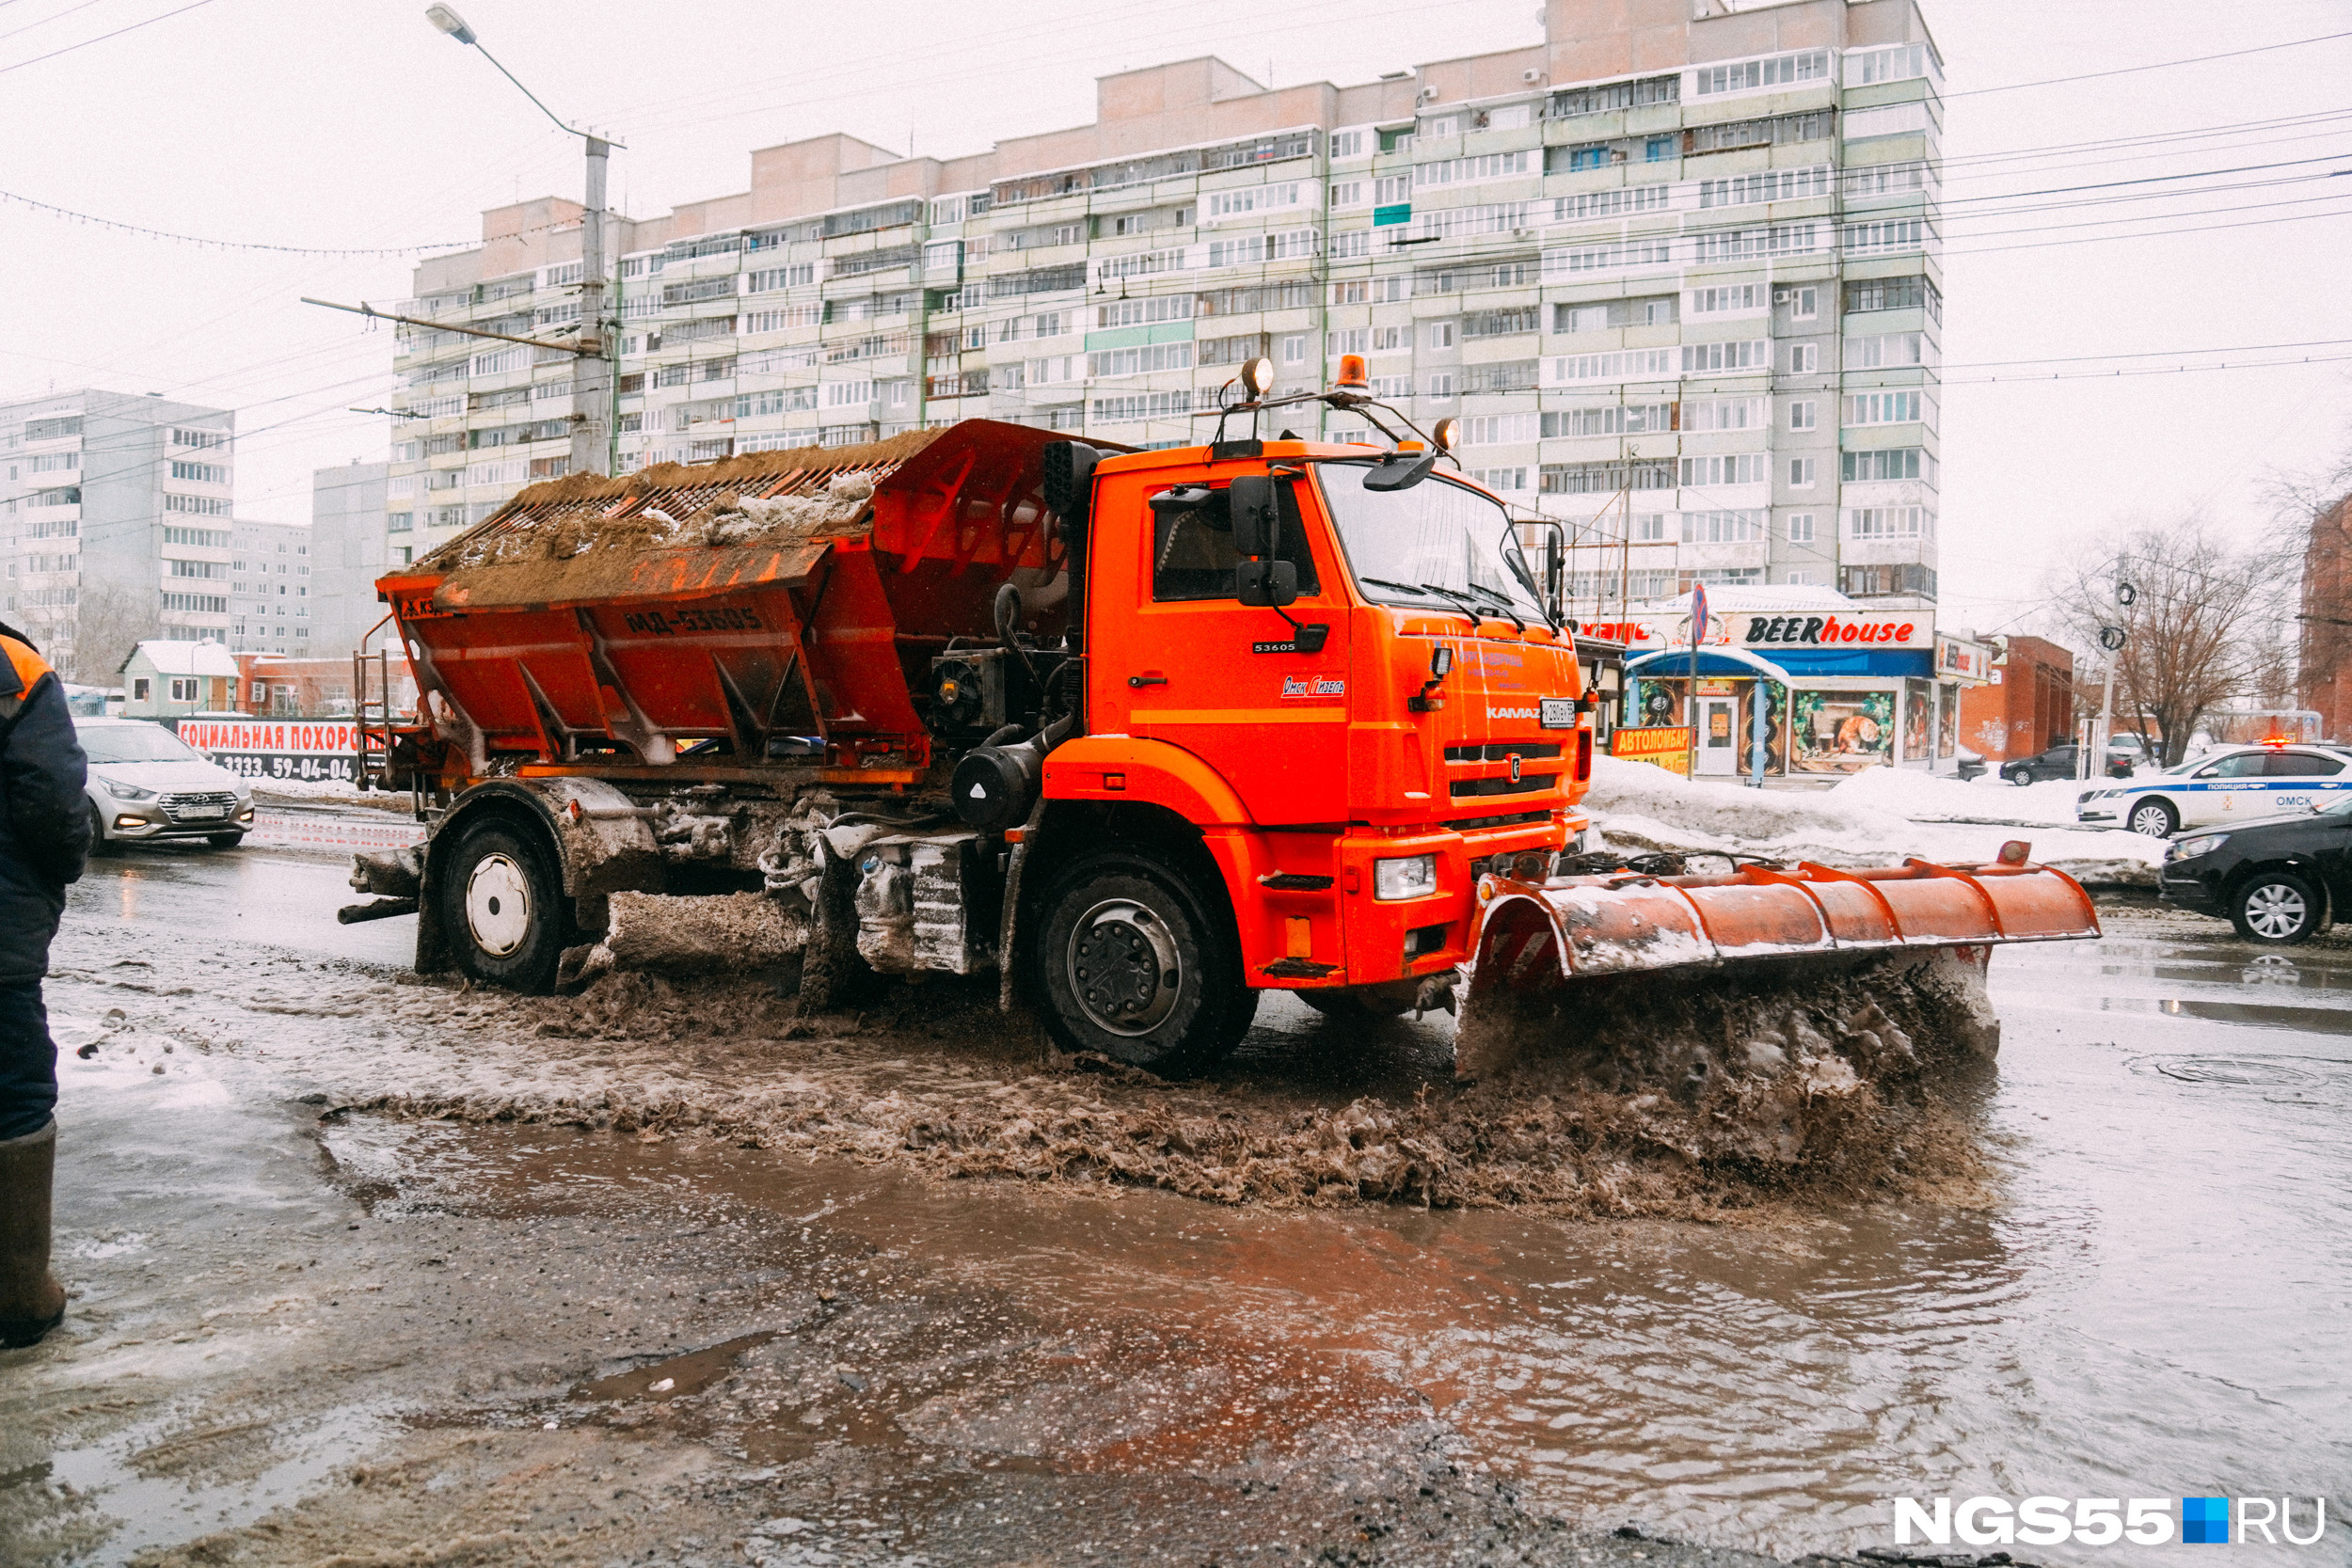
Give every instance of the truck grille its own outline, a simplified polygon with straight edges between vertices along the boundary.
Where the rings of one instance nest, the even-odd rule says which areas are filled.
[[[1526,761],[1547,760],[1559,757],[1563,752],[1561,744],[1543,742],[1491,742],[1483,744],[1456,745],[1444,748],[1444,759],[1448,762],[1504,762],[1516,752]]]
[[[175,822],[192,818],[215,819],[228,817],[237,802],[235,794],[228,792],[166,794],[160,798],[159,804],[169,818]]]
[[[1528,774],[1517,781],[1501,776],[1452,781],[1450,794],[1456,799],[1537,792],[1556,787],[1558,774]]]

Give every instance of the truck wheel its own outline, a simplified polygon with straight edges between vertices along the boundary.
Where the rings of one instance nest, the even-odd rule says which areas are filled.
[[[2284,871],[2258,871],[2238,891],[2232,904],[2233,920],[2241,938],[2266,945],[2294,945],[2308,940],[2321,925],[2322,903],[2316,889],[2301,877]]]
[[[1144,857],[1122,854],[1092,857],[1070,868],[1044,900],[1046,916],[1036,950],[1036,994],[1043,998],[1046,1024],[1064,1050],[1095,1052],[1168,1077],[1195,1072],[1213,1065],[1237,1043],[1254,1013],[1257,994],[1245,986],[1235,942],[1215,921],[1183,877]]]
[[[2129,816],[2128,824],[2132,831],[2142,835],[2162,838],[2171,835],[2179,827],[2177,815],[2169,803],[2160,799],[2144,800],[2134,807]]]
[[[550,849],[532,832],[493,818],[468,828],[439,876],[441,924],[460,969],[474,980],[530,994],[544,994],[553,988],[559,957],[574,936]]]

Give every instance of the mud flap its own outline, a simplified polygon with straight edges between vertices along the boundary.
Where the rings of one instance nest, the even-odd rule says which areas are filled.
[[[826,1011],[845,1003],[872,973],[857,951],[859,922],[854,904],[856,881],[855,861],[834,855],[824,833],[811,835],[818,863],[817,887],[803,957],[799,999],[802,1017]]]

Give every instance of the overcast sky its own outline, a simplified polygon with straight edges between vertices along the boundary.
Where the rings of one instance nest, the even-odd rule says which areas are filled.
[[[2059,86],[1990,89],[2352,31],[2352,0],[1923,0],[1948,69],[1942,578],[1947,624],[2029,630],[2043,568],[2116,516],[2191,509],[2251,529],[2265,468],[2308,467],[2352,441],[2352,38]],[[429,28],[414,0],[0,0],[0,192],[112,220],[248,245],[358,248],[471,240],[484,205],[580,189],[580,151],[479,57]],[[833,6],[633,0],[462,0],[482,41],[556,111],[626,140],[613,164],[613,200],[637,216],[747,185],[749,150],[840,128],[890,148],[947,156],[1092,119],[1096,75],[1208,52],[1273,83],[1362,81],[1414,63],[1541,41],[1536,0],[1189,0]],[[384,455],[386,420],[342,410],[382,404],[390,394],[389,336],[297,297],[390,302],[408,293],[405,260],[217,250],[104,230],[0,199],[0,247],[11,283],[0,338],[0,398],[89,385],[238,408],[240,515],[303,522],[314,467]],[[2337,363],[2093,378],[2083,372],[2308,355]],[[2019,193],[2293,162],[2289,166],[2042,198]],[[2131,136],[2169,139],[2022,158],[2003,154]],[[2180,134],[2300,115],[2333,118],[2196,137]],[[160,17],[165,19],[47,60],[36,57]],[[2211,350],[2323,344],[2221,356]]]

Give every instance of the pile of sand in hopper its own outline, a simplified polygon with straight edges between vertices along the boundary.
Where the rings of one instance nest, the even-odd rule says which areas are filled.
[[[416,564],[420,572],[452,572],[477,567],[570,561],[583,556],[702,547],[781,546],[865,532],[877,481],[935,439],[938,432],[918,432],[855,447],[796,449],[695,466],[660,465],[619,479],[583,474],[526,488],[484,525],[456,537]]]

